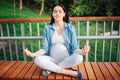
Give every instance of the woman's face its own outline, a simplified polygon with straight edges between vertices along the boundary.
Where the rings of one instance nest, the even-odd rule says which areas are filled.
[[[64,10],[59,6],[55,6],[57,7],[54,7],[52,14],[53,17],[55,21],[58,21],[63,20],[64,15],[65,17],[65,13]]]

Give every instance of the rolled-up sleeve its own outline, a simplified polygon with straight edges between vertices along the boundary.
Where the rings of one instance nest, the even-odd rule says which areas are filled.
[[[72,36],[71,37],[72,41],[71,39],[71,44],[72,50],[71,48],[72,52],[73,53],[75,49],[79,48],[77,44],[76,32],[74,26],[72,26],[72,30],[71,28],[72,32]]]
[[[47,28],[45,26],[42,39],[41,49],[44,49],[47,53],[48,49],[48,45],[47,32]]]

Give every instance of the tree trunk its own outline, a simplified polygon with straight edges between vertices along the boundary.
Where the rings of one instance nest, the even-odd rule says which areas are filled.
[[[41,4],[41,8],[39,13],[41,16],[44,10],[44,0],[42,0]]]
[[[14,18],[16,14],[16,11],[15,6],[16,8],[15,4],[15,0],[14,1]]]
[[[21,11],[23,7],[22,4],[22,0],[20,0],[20,9]]]

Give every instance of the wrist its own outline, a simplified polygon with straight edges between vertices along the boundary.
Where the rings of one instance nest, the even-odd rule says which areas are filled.
[[[35,57],[35,56],[32,52],[30,56],[33,58]]]

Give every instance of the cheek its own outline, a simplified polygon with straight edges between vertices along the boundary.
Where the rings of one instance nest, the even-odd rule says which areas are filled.
[[[53,17],[57,15],[58,14],[53,13],[52,15]]]

